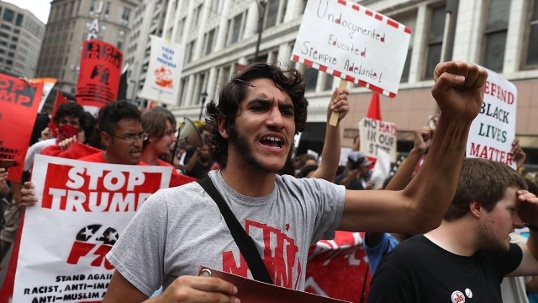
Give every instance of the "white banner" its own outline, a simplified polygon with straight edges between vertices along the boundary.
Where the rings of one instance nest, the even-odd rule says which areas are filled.
[[[390,97],[396,97],[407,54],[410,39],[411,29],[387,17],[354,3],[341,0],[318,0],[308,1],[292,54],[292,60],[312,67],[365,87]]]
[[[184,46],[177,44],[168,42],[164,39],[151,35],[151,52],[149,64],[143,88],[138,96],[141,98],[172,105],[176,105],[179,95],[182,67],[184,55]]]
[[[474,120],[471,126],[469,136],[467,143],[466,156],[468,157],[483,158],[507,164],[516,169],[516,163],[512,160],[511,149],[511,144],[515,136],[516,120],[517,98],[517,90],[516,86],[493,71],[485,69],[488,71],[488,78],[484,87],[484,96],[483,103],[478,116]]]
[[[132,217],[150,195],[160,188],[168,187],[171,173],[171,167],[122,165],[94,163],[40,155],[36,155],[32,178],[38,200],[35,206],[26,209],[15,281],[13,302],[100,302],[105,294],[114,268],[104,257],[119,237]]]
[[[364,152],[368,157],[377,158],[379,149],[383,150],[390,155],[391,162],[396,162],[397,142],[397,129],[395,123],[382,121],[364,117],[359,123],[360,145],[360,150]]]

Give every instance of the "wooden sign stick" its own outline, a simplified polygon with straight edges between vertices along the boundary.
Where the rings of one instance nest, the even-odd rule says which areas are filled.
[[[333,111],[332,110],[329,121],[329,125],[334,126],[336,126],[339,118],[339,114]],[[339,88],[340,90],[344,90],[347,86],[347,81],[343,79],[340,79]]]

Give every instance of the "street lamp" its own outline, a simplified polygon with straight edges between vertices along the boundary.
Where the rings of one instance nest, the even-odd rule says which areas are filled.
[[[201,121],[202,116],[205,102],[206,102],[206,97],[209,95],[205,92],[202,92],[201,95],[201,107],[199,117],[198,121],[199,120]]]
[[[264,19],[267,2],[266,0],[256,0],[257,3],[259,16],[258,17],[258,36],[256,45],[254,58],[254,62],[257,62],[259,58],[259,49],[261,41],[261,37],[263,28],[263,21]]]
[[[136,94],[138,86],[138,81],[131,79],[130,78],[129,82],[134,84],[133,87],[131,101],[131,103],[135,104],[136,100]]]

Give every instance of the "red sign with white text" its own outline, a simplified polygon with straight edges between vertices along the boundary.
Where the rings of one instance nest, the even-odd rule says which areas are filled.
[[[18,182],[21,180],[25,156],[28,149],[31,135],[33,127],[42,95],[43,83],[29,84],[24,80],[3,74],[0,74],[0,126],[0,159],[11,159],[15,160],[15,165],[9,168],[8,180]]]

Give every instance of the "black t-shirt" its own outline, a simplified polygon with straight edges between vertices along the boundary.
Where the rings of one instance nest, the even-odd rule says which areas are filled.
[[[517,268],[522,260],[522,251],[518,245],[511,244],[508,251],[481,250],[469,257],[455,255],[441,248],[422,235],[418,235],[407,240],[395,247],[381,262],[372,280],[368,302],[375,303],[403,302],[416,303],[484,303],[502,303],[500,284],[504,276]]]

